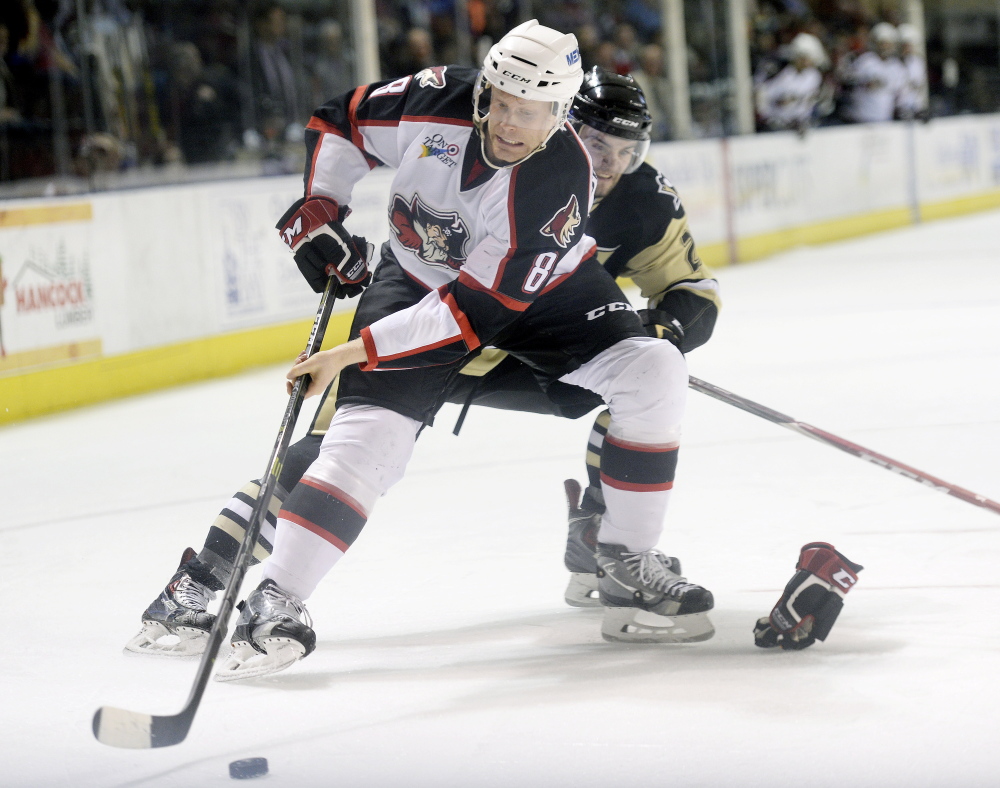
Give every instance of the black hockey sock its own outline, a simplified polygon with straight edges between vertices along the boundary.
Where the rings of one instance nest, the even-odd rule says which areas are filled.
[[[236,556],[249,524],[249,518],[260,490],[260,484],[257,480],[250,482],[234,495],[227,506],[219,513],[209,530],[204,546],[198,555],[198,562],[210,568],[213,576],[224,586],[230,578]],[[272,534],[277,521],[277,514],[286,496],[285,492],[279,484],[273,493],[265,519]],[[267,558],[272,552],[272,545],[262,532],[258,537],[250,562],[251,566]]]
[[[588,442],[586,456],[586,463],[589,485],[588,491],[584,498],[585,505],[589,495],[592,500],[594,495],[590,495],[590,491],[595,489],[600,490],[600,483],[601,459],[604,441],[610,422],[610,414],[609,410],[604,410],[596,417]],[[603,498],[600,498],[600,511],[603,511]]]

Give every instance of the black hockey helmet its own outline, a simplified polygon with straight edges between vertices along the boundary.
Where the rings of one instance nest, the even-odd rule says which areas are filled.
[[[652,121],[645,98],[638,84],[633,77],[608,71],[596,66],[585,74],[581,87],[574,100],[571,111],[571,120],[585,124],[602,132],[626,139],[642,141],[649,141]]]

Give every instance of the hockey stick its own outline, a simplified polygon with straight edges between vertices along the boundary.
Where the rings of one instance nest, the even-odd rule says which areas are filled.
[[[1000,503],[950,483],[806,423],[797,420],[696,378],[689,376],[689,387],[695,390],[796,432],[836,448],[842,451],[964,501],[1000,514]]]
[[[187,735],[212,672],[220,647],[229,627],[229,622],[284,460],[310,378],[307,374],[295,380],[277,438],[268,463],[265,478],[254,506],[245,535],[234,561],[233,572],[223,595],[219,611],[210,633],[187,703],[177,715],[157,716],[111,707],[102,707],[96,711],[93,720],[93,735],[104,744],[120,748],[143,749],[165,747],[180,743]],[[338,289],[335,277],[331,277],[323,294],[305,351],[309,357],[320,349]]]

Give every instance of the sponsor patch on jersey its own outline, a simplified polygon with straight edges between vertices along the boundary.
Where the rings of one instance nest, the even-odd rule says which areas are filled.
[[[416,194],[409,202],[397,193],[392,200],[389,216],[392,229],[396,237],[403,246],[413,251],[424,263],[457,271],[466,260],[469,232],[465,223],[457,212],[441,213],[431,210]]]
[[[433,157],[441,161],[451,168],[457,165],[457,158],[460,151],[460,146],[454,143],[449,143],[440,133],[425,137],[422,145],[422,149],[419,158]]]
[[[577,198],[574,193],[566,205],[555,214],[541,229],[542,234],[552,237],[560,247],[567,248],[572,240],[576,230],[582,222]]]
[[[444,88],[446,84],[445,73],[448,66],[437,66],[424,69],[415,75],[420,87],[424,88],[428,87],[438,89]]]

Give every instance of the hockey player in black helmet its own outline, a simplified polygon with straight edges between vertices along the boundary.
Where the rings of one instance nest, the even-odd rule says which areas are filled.
[[[718,284],[709,268],[699,259],[680,197],[665,175],[644,161],[648,152],[652,122],[644,95],[634,78],[595,68],[587,72],[569,117],[592,158],[596,181],[594,206],[589,216],[587,232],[597,240],[599,260],[612,275],[631,279],[648,303],[638,311],[649,334],[670,341],[685,354],[705,343],[711,336],[720,305]],[[609,412],[603,409],[594,422],[586,451],[588,485],[580,502],[580,485],[573,479],[564,483],[569,503],[569,528],[565,564],[571,575],[565,598],[570,606],[600,606],[596,538],[604,508],[601,480],[601,458],[609,421]],[[678,559],[666,558],[673,573],[681,574]]]

